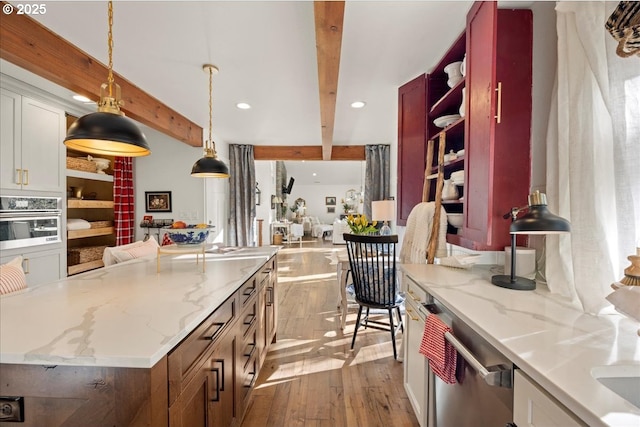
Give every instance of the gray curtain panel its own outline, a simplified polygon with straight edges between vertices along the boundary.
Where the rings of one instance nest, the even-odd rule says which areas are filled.
[[[390,145],[365,145],[365,152],[366,167],[365,178],[364,214],[371,220],[371,201],[384,200],[390,197]]]
[[[254,148],[252,145],[245,145],[229,144],[230,162],[230,204],[229,227],[229,244],[232,246],[249,246],[254,244],[254,220],[256,216],[255,191],[256,181],[255,175]]]

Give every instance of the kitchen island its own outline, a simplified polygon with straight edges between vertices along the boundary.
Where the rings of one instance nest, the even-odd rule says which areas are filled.
[[[238,248],[228,253],[206,253],[204,273],[196,254],[161,255],[159,273],[155,257],[137,259],[32,288],[0,298],[0,396],[23,397],[24,419],[20,426],[68,426],[136,425],[161,426],[215,425],[239,423],[251,388],[270,343],[274,340],[277,315],[276,292],[277,247]]]
[[[596,316],[588,315],[549,293],[544,285],[533,291],[517,291],[498,287],[490,284],[491,270],[485,266],[477,266],[469,270],[454,269],[442,266],[426,265],[405,265],[401,267],[411,283],[417,285],[446,307],[511,361],[518,372],[514,389],[514,422],[520,427],[528,425],[589,426],[640,426],[640,409],[611,390],[594,377],[611,371],[624,376],[630,374],[631,388],[636,387],[635,399],[640,393],[640,340],[638,336],[640,322],[616,313]],[[541,404],[520,393],[525,387],[520,387],[519,378],[526,378],[539,395],[545,397],[549,405],[556,404],[554,408]],[[561,412],[563,422],[550,423],[552,411]],[[540,416],[547,421],[540,424]]]

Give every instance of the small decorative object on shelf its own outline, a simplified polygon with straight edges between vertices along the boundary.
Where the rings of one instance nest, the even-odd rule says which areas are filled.
[[[350,229],[353,234],[369,234],[377,232],[377,221],[369,222],[365,214],[358,214],[356,215],[348,215],[347,219],[347,223]]]

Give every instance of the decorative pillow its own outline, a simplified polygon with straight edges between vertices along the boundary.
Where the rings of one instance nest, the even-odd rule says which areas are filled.
[[[15,258],[6,264],[0,265],[0,294],[6,294],[27,288],[26,277],[22,268],[22,257],[20,256]]]
[[[152,235],[148,240],[139,245],[134,246],[127,249],[119,250],[114,250],[112,254],[115,261],[117,263],[125,262],[134,259],[146,256],[153,254],[157,254],[158,243]]]
[[[87,221],[83,219],[77,219],[71,218],[73,219],[67,219],[67,229],[70,230],[78,230],[89,229],[91,228],[91,224]]]
[[[108,247],[104,250],[102,259],[105,266],[113,265],[117,263],[117,261],[113,255],[113,252],[126,250],[144,244],[144,241],[140,240],[129,244],[112,247]]]

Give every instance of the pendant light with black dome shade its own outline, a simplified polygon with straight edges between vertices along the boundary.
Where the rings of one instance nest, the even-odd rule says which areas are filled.
[[[108,1],[108,82],[101,85],[100,101],[98,103],[98,112],[87,114],[76,120],[69,128],[64,143],[68,148],[87,153],[125,157],[137,157],[150,155],[151,151],[145,136],[132,119],[126,117],[120,108],[124,103],[121,98],[121,90],[119,85],[114,83],[113,72],[113,36],[112,32],[113,22],[113,3]]]
[[[215,144],[212,137],[212,84],[213,74],[219,71],[216,66],[209,64],[203,64],[203,70],[209,73],[209,138],[205,141],[204,156],[197,161],[192,167],[191,176],[203,178],[229,178],[229,170],[225,163],[218,158],[215,149]]]

